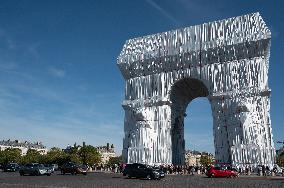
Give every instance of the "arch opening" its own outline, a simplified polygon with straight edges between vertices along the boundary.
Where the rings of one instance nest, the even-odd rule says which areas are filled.
[[[171,102],[172,102],[171,109],[172,129],[171,127],[172,149],[172,158],[173,164],[185,164],[185,150],[184,127],[184,119],[186,115],[186,109],[190,102],[196,98],[201,97],[206,97],[209,95],[209,91],[203,82],[197,79],[189,78],[185,78],[180,80],[173,85],[170,96]]]
[[[196,155],[199,153],[206,155],[212,159],[212,155],[210,154],[215,154],[214,140],[213,133],[213,119],[211,106],[210,102],[207,97],[198,97],[190,102],[186,110],[186,115],[184,121],[184,125],[185,125],[184,129],[185,147],[185,164],[192,166],[197,165],[201,165],[201,162],[199,156],[191,156]]]

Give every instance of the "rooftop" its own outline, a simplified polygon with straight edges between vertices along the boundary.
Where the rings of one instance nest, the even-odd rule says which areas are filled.
[[[46,149],[46,145],[45,147],[41,142],[36,142],[32,143],[27,141],[22,142],[18,140],[13,140],[13,141],[9,139],[10,140],[4,140],[0,141],[0,145],[5,146],[20,147],[34,148],[41,149]]]

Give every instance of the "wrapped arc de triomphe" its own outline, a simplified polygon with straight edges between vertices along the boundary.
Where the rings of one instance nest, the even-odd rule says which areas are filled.
[[[274,165],[275,152],[272,134],[270,116],[270,90],[268,84],[268,73],[271,37],[271,33],[258,12],[250,14],[222,20],[127,40],[118,58],[118,66],[126,82],[125,91],[125,99],[122,104],[125,111],[123,149],[123,158],[125,163],[132,163],[136,162],[150,164],[184,164],[185,152],[184,129],[184,118],[187,106],[194,99],[198,97],[207,97],[211,105],[213,120],[213,129],[216,162],[239,166],[248,165],[254,166],[259,165]]]

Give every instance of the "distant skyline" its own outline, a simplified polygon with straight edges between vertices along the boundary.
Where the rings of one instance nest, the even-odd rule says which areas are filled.
[[[242,0],[227,1],[223,0],[209,1],[190,0],[162,1],[155,0],[123,1],[108,0],[102,1],[85,0],[81,1],[69,0],[46,1],[30,0],[1,0],[0,5],[0,140],[4,139],[36,141],[40,141],[49,148],[54,146],[64,148],[75,143],[80,144],[84,141],[95,146],[104,145],[108,142],[115,145],[117,154],[121,154],[124,125],[124,112],[121,106],[124,95],[124,80],[116,64],[116,60],[126,40],[133,38],[156,33],[255,12],[259,12],[272,33],[272,38],[269,77],[269,85],[272,90],[271,103],[271,118],[275,144],[276,149],[280,146],[275,142],[284,140],[283,114],[284,110],[283,93],[283,73],[284,67],[282,54],[284,49],[284,39],[280,36],[284,31],[283,21],[284,17],[283,12],[284,2],[259,0],[246,1]],[[189,104],[185,121],[185,133],[186,149],[214,152],[211,108],[207,98],[198,98]]]

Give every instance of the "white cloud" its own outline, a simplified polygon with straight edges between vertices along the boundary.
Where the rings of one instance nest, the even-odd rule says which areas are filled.
[[[91,103],[79,103],[76,98],[69,97],[64,90],[56,90],[36,84],[32,86],[26,85],[8,85],[10,84],[0,86],[0,138],[5,139],[16,139],[34,141],[41,141],[49,147],[55,146],[60,147],[64,147],[68,144],[72,144],[76,143],[80,144],[84,141],[89,144],[96,146],[106,144],[107,142],[115,144],[117,154],[121,154],[123,133],[123,117],[118,116],[113,112],[111,110],[107,113],[99,109],[95,108],[99,104]],[[44,101],[38,105],[30,104],[30,99],[23,96],[29,95],[31,99],[39,98]],[[46,103],[52,106],[52,108],[43,106]],[[107,95],[104,96],[109,98]]]
[[[62,78],[66,76],[66,71],[64,70],[52,67],[53,68],[49,68],[49,70],[48,70],[51,75],[57,77]]]
[[[0,61],[0,71],[10,71],[15,70],[18,66],[19,65],[13,62],[6,62]]]
[[[84,141],[89,144],[96,146],[106,144],[107,142],[112,143],[116,146],[116,150],[118,154],[121,154],[122,145],[123,129],[122,120],[115,119],[103,121],[96,121],[96,116],[91,119],[85,119],[80,116],[74,116],[75,112],[70,114],[66,113],[61,114],[56,117],[50,117],[42,112],[32,112],[27,116],[15,116],[15,114],[0,112],[0,137],[3,139],[17,139],[33,141],[41,141],[49,147],[57,146],[63,148],[67,146],[67,144],[72,144],[76,143],[80,144]],[[85,109],[74,109],[74,111],[82,111]],[[110,119],[106,117],[100,117],[103,119]]]
[[[180,24],[178,23],[180,22],[176,19],[167,11],[159,5],[153,0],[146,0],[147,3],[157,10],[164,16],[170,20],[170,21],[176,25]]]

